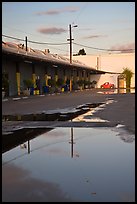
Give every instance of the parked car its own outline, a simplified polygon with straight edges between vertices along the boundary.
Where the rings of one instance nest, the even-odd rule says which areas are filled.
[[[103,88],[114,88],[114,84],[107,82],[106,82],[99,87]]]

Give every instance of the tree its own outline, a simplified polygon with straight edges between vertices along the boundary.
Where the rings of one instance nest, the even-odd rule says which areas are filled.
[[[86,55],[86,53],[84,49],[84,48],[80,50],[79,49],[78,55]]]
[[[125,76],[126,82],[126,88],[130,88],[131,84],[131,79],[133,75],[132,69],[131,71],[128,67],[125,68],[123,68],[123,72],[121,73]]]

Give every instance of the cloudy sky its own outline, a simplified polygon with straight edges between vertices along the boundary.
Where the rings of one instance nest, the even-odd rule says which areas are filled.
[[[70,38],[69,28],[70,23],[72,28],[73,46],[73,54],[77,54],[79,50],[84,48],[87,54],[101,53],[108,52],[105,50],[110,49],[122,50],[129,49],[134,49],[135,43],[135,2],[2,2],[2,35],[13,37],[24,40],[26,35],[31,42],[27,42],[29,47],[35,48],[43,50],[45,49],[49,49],[51,53],[55,53],[65,55],[69,55],[69,41],[66,40]],[[8,42],[23,43],[23,41],[9,38],[2,36],[3,41]],[[76,25],[79,27],[74,27]]]

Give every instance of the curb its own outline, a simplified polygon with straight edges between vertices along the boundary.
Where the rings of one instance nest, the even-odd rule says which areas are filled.
[[[36,97],[40,96],[38,97],[51,96],[56,95],[60,95],[63,93],[51,93],[49,94],[45,94],[47,95],[41,94],[42,95],[37,95],[33,96],[35,95],[29,96],[16,97],[10,98],[4,98],[3,97],[2,102],[12,101],[10,100],[15,101],[17,101],[21,99],[26,99]],[[74,90],[74,92],[79,92],[82,91],[80,92],[84,91],[84,90]],[[67,94],[65,93],[69,94],[72,93],[69,91],[64,93]],[[85,89],[86,92],[87,91],[91,89],[89,89]],[[73,93],[73,91],[71,92]]]

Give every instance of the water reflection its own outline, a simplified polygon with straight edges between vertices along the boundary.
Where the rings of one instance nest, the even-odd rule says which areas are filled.
[[[25,143],[26,144],[25,149],[21,149],[20,145],[3,154],[2,157],[3,162],[2,169],[2,186],[3,202],[9,201],[12,202],[19,201],[31,202],[39,200],[39,202],[64,202],[74,201],[83,202],[135,202],[135,190],[134,186],[135,176],[135,149],[134,142],[130,143],[122,142],[119,134],[119,128],[71,128],[57,128],[42,134],[32,139]],[[28,152],[23,153],[28,149]]]
[[[117,94],[122,93],[120,94],[129,93],[135,93],[135,88],[118,88],[116,89],[108,89],[107,91],[107,89],[99,91],[98,93],[105,94],[116,94],[119,93]]]
[[[27,149],[29,155],[30,153],[30,140],[27,141],[27,146],[25,143],[21,144],[20,143],[20,148],[23,149]]]
[[[74,153],[74,145],[75,143],[73,137],[73,127],[70,128],[71,132],[71,136],[69,144],[70,142],[71,145],[71,156],[73,159]]]
[[[53,128],[21,128],[20,130],[20,128],[15,131],[11,132],[6,132],[6,134],[2,134],[2,153],[3,153],[10,150],[11,149],[21,144],[22,144],[21,148],[22,147],[24,148],[23,144],[26,145],[26,144],[24,144],[27,141],[28,141],[28,152],[30,152],[30,148],[29,143],[30,139],[34,138],[45,132],[49,131]]]
[[[29,171],[25,169],[19,167],[13,164],[4,167],[4,170],[2,178],[2,198],[3,202],[61,202],[59,201],[66,202],[70,202],[75,201],[70,199],[68,195],[63,191],[62,190],[58,184],[54,182],[44,181],[34,178],[32,178]],[[9,185],[12,185],[13,188],[10,188]]]

